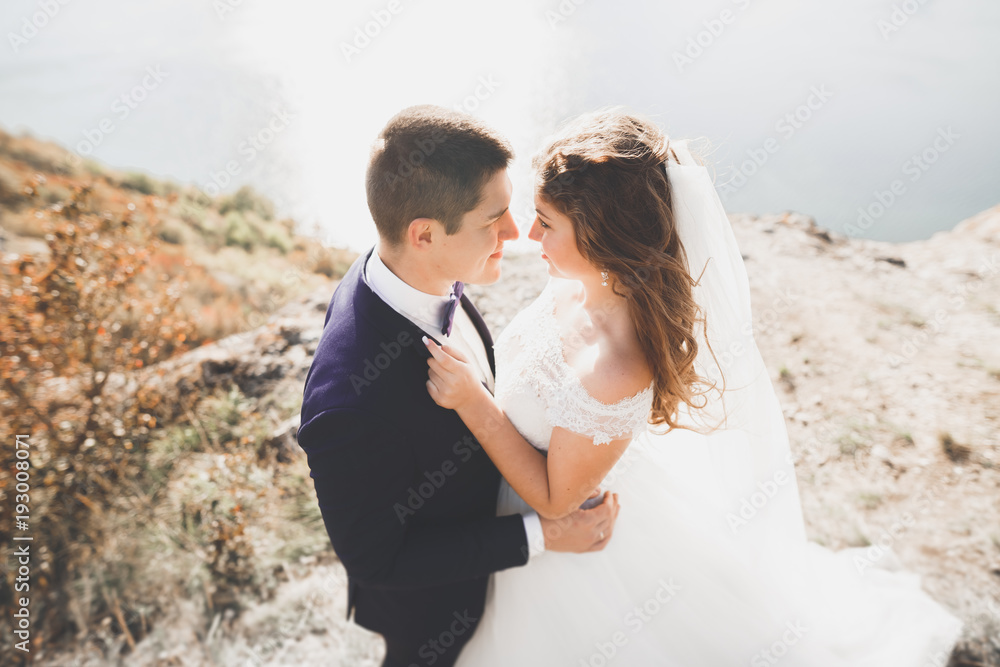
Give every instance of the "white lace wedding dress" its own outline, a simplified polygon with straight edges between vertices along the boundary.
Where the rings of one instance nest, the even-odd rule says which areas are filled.
[[[536,301],[516,316],[496,342],[496,398],[517,430],[538,449],[545,451],[554,425],[594,437],[595,446],[628,432],[637,436],[600,487],[619,492],[621,509],[612,540],[603,551],[584,554],[544,552],[522,566],[497,572],[491,578],[484,617],[457,662],[462,667],[653,666],[716,667],[747,665],[913,667],[943,666],[961,630],[961,622],[921,590],[918,575],[891,569],[892,551],[873,561],[862,548],[835,552],[804,539],[773,542],[733,529],[733,507],[740,502],[727,490],[719,461],[709,456],[705,436],[678,428],[657,441],[645,431],[652,395],[651,387],[614,405],[604,405],[588,394],[565,360],[555,314],[554,278]],[[498,515],[517,513],[529,507],[504,481],[499,494]],[[799,493],[793,479],[781,482],[783,492]]]

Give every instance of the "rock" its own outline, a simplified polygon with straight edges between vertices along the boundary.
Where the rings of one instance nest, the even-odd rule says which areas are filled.
[[[300,423],[300,414],[297,413],[277,426],[272,433],[270,437],[263,445],[262,451],[276,450],[277,454],[277,461],[285,463],[291,461],[293,457],[299,456],[302,452],[297,443],[297,433]]]
[[[895,257],[877,257],[876,259],[879,261],[884,261],[893,265],[898,266],[902,268],[906,268],[906,264],[903,259]]]
[[[871,453],[874,458],[884,461],[888,462],[891,458],[891,453],[889,449],[885,446],[881,444],[877,444],[872,447]]]
[[[182,416],[180,395],[188,392],[209,393],[218,388],[226,389],[234,383],[247,397],[260,398],[273,392],[285,382],[295,386],[288,391],[302,392],[301,383],[306,375],[323,329],[324,319],[315,306],[318,302],[328,302],[333,290],[328,288],[324,288],[298,301],[286,305],[259,327],[232,335],[146,369],[137,375],[140,386],[146,391],[160,394],[158,419],[167,422]]]

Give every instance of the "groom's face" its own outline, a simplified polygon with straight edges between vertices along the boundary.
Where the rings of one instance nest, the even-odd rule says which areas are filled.
[[[499,170],[486,184],[483,189],[482,200],[478,206],[464,215],[460,231],[452,235],[442,235],[435,259],[442,273],[449,280],[457,280],[471,284],[492,284],[501,277],[501,261],[504,242],[518,238],[519,232],[509,208],[512,194],[512,185],[506,170]]]

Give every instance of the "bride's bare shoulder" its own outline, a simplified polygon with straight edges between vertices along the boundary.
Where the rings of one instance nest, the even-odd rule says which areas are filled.
[[[618,403],[647,389],[652,381],[653,377],[648,365],[640,350],[622,349],[613,344],[609,343],[600,346],[599,351],[592,370],[580,376],[580,381],[589,394],[600,402],[609,405]]]
[[[595,343],[596,351],[591,368],[585,372],[577,371],[577,375],[582,385],[591,396],[602,403],[611,405],[636,395],[649,387],[653,377],[640,345],[634,335],[620,334],[616,336],[606,336]],[[580,286],[576,281],[552,278],[551,288],[558,312],[579,299]]]

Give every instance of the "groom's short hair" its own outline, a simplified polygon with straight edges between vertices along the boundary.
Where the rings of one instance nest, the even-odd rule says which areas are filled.
[[[506,169],[513,156],[512,148],[501,135],[471,115],[432,105],[408,107],[395,115],[382,130],[372,150],[366,177],[367,202],[380,236],[394,246],[402,243],[409,224],[416,218],[431,218],[439,221],[450,236],[460,230],[462,217],[481,203],[483,187],[498,171]]]

